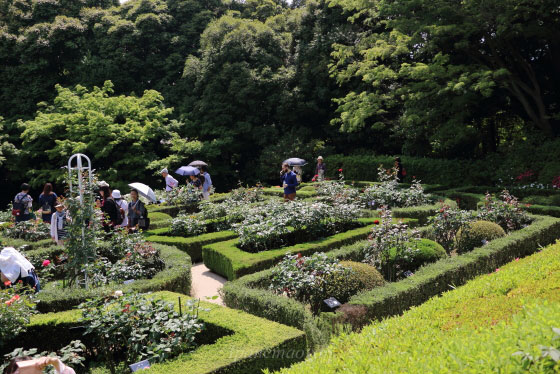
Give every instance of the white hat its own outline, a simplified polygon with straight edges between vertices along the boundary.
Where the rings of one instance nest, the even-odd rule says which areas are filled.
[[[20,253],[12,247],[8,247],[3,249],[0,253],[0,270],[5,277],[9,279],[13,283],[15,283],[21,274],[22,279],[28,276],[31,269],[34,269],[33,265]]]
[[[317,160],[320,160],[318,159],[323,160],[323,157],[322,156],[318,156]]]
[[[100,187],[109,187],[109,185],[105,180],[104,182],[103,180],[99,182],[98,185]]]
[[[167,168],[163,168],[165,169],[162,169],[160,173],[168,173],[168,169]]]
[[[121,198],[121,194],[120,190],[115,189],[115,190],[112,191],[112,197],[115,199],[119,199]]]
[[[64,206],[62,202],[58,202],[55,206],[55,208],[61,207],[65,207]]]

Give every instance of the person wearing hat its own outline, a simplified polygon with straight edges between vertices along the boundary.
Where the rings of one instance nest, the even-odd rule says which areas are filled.
[[[169,174],[167,168],[165,168],[161,170],[161,174],[165,180],[166,186],[166,191],[168,192],[178,186],[178,181]]]
[[[55,206],[56,211],[52,214],[51,219],[51,227],[50,234],[51,232],[51,237],[59,246],[63,246],[65,241],[67,237],[67,232],[66,227],[69,220],[68,212],[64,208],[63,204],[59,201]]]
[[[23,284],[33,288],[36,292],[40,292],[40,284],[39,279],[35,272],[33,265],[19,252],[12,247],[6,247],[0,253],[0,277],[3,284],[10,283],[13,285],[17,283],[21,280]]]
[[[323,182],[324,178],[326,170],[326,166],[324,162],[323,161],[323,157],[321,156],[320,155],[317,159],[317,164],[315,172],[315,174],[317,177],[317,181],[321,182],[322,180]]]
[[[112,196],[119,210],[120,217],[123,221],[116,227],[123,228],[124,228],[128,226],[128,202],[124,199],[122,197],[120,192],[120,190],[116,190],[116,189],[112,191]]]

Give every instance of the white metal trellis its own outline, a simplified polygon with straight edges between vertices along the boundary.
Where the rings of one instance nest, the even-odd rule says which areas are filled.
[[[84,154],[78,153],[71,156],[68,161],[68,176],[69,190],[71,195],[73,195],[74,189],[73,191],[74,186],[73,171],[76,171],[77,175],[77,185],[79,200],[82,205],[85,202],[84,195],[85,190],[84,185],[84,172],[87,172],[87,176],[89,183],[88,187],[92,185],[92,173],[91,162],[88,156]],[[82,244],[85,249],[85,225],[82,229]],[[84,274],[85,288],[88,289],[88,276],[87,271]],[[76,159],[76,166],[72,168],[72,162]],[[84,161],[87,162],[87,166],[84,166]],[[88,188],[89,194],[92,191]]]

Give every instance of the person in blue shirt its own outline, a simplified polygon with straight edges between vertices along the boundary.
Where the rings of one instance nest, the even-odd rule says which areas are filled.
[[[296,196],[296,188],[298,184],[297,178],[296,174],[292,171],[287,163],[282,164],[281,179],[284,190],[284,200],[286,201],[290,200],[294,200]]]

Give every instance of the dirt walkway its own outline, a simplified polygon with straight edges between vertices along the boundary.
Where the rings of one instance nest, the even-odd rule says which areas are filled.
[[[219,296],[218,291],[226,281],[226,279],[212,272],[202,263],[192,265],[192,296],[200,299],[203,301],[207,301],[223,305],[221,297],[219,297],[215,300],[207,299],[207,297]]]

